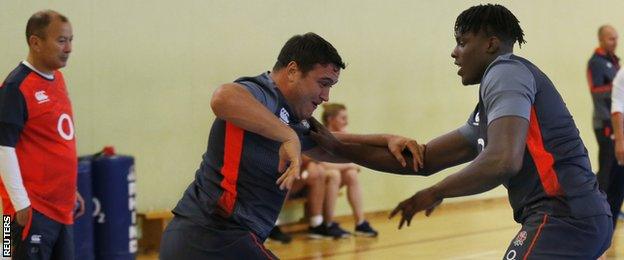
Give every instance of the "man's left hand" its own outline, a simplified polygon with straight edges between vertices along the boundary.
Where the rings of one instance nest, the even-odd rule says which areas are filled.
[[[422,190],[416,193],[416,194],[400,203],[398,205],[390,214],[389,218],[393,218],[397,213],[401,212],[401,218],[400,223],[398,228],[401,229],[405,223],[409,226],[414,215],[422,210],[426,210],[425,215],[429,216],[438,205],[440,205],[443,199],[437,198],[434,193],[432,188],[427,188],[429,189]]]
[[[76,219],[85,214],[85,202],[83,198],[77,190],[76,193],[76,200],[79,205],[79,206],[76,212],[75,211],[74,219]]]

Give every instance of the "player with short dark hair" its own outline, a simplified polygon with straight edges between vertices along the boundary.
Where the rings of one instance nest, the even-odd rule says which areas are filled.
[[[335,48],[328,42],[313,32],[302,35],[296,35],[286,42],[279,55],[273,70],[254,77],[244,77],[218,88],[211,99],[211,106],[217,117],[211,129],[206,153],[193,181],[189,186],[173,211],[175,217],[167,227],[163,236],[160,259],[272,259],[276,257],[262,245],[274,226],[288,189],[299,176],[301,151],[317,160],[340,162],[349,162],[326,153],[309,138],[310,125],[308,120],[318,105],[329,100],[330,89],[338,82],[340,71],[345,65]]]
[[[456,46],[451,55],[459,69],[458,73],[464,85],[480,84],[478,104],[466,123],[458,129],[434,139],[425,145],[424,166],[417,174],[429,175],[450,167],[468,162],[467,166],[436,184],[419,192],[399,204],[391,213],[391,217],[397,214],[401,215],[399,229],[405,224],[409,225],[414,214],[423,210],[427,216],[446,198],[472,195],[490,190],[502,184],[507,188],[515,220],[523,226],[507,249],[504,259],[596,259],[609,247],[612,231],[611,214],[604,194],[599,191],[595,176],[591,171],[588,155],[571,115],[553,84],[541,70],[529,61],[513,54],[513,43],[524,44],[524,35],[516,17],[504,6],[488,4],[471,7],[460,14],[455,23]],[[340,142],[317,123],[318,132],[312,134],[316,141],[329,152],[371,168],[401,174],[416,174],[411,168],[403,168],[387,156],[388,152],[383,149]]]

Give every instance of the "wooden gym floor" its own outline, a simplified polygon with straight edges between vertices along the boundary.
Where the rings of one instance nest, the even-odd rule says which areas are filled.
[[[398,218],[387,220],[387,212],[368,214],[367,218],[380,233],[377,238],[352,237],[347,239],[333,240],[311,240],[306,237],[307,225],[302,224],[291,225],[286,228],[293,236],[293,242],[285,245],[278,242],[270,241],[266,242],[265,246],[282,259],[451,259],[455,260],[464,259],[502,259],[505,250],[521,226],[513,221],[511,209],[506,199],[483,200],[443,204],[428,219],[422,214],[417,215],[409,227],[398,230]],[[624,259],[624,239],[622,222],[617,228],[612,246],[608,253],[608,259]],[[337,219],[343,228],[351,231],[353,227],[353,221],[349,215]],[[157,255],[153,253],[148,255],[139,255],[138,260],[157,259]]]

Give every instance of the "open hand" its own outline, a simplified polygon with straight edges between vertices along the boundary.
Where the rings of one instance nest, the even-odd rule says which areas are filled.
[[[86,211],[85,206],[85,202],[83,198],[79,192],[77,190],[76,192],[76,200],[79,206],[78,207],[76,213],[75,211],[74,219],[76,219],[83,215],[85,212]]]
[[[624,141],[620,141],[616,140],[615,143],[615,154],[617,161],[618,165],[624,165]]]
[[[401,212],[401,219],[398,228],[401,229],[406,222],[408,227],[409,226],[414,215],[422,210],[426,210],[425,215],[428,216],[432,213],[437,206],[441,204],[442,199],[436,197],[432,189],[428,188],[429,189],[422,190],[418,192],[414,195],[398,204],[398,205],[391,213],[389,217],[390,219],[394,217],[397,213]]]
[[[409,138],[395,135],[390,135],[387,137],[388,149],[395,157],[404,168],[407,164],[405,158],[402,153],[406,148],[412,153],[413,159],[413,167],[415,172],[418,172],[418,169],[423,168],[424,164],[424,155],[425,149],[424,145],[417,144],[417,141]]]
[[[292,138],[282,143],[279,150],[279,161],[278,170],[281,175],[278,179],[276,183],[280,185],[280,189],[290,189],[294,181],[301,178],[300,176],[301,158],[301,146],[298,138]]]
[[[32,215],[32,210],[31,206],[29,206],[16,212],[16,221],[18,225],[23,227],[27,225],[28,221],[29,222]]]

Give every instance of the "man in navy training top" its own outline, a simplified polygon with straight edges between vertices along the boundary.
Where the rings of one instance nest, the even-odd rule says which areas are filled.
[[[345,65],[335,48],[328,42],[312,32],[302,35],[297,35],[288,40],[282,49],[272,70],[255,77],[245,77],[219,87],[212,97],[211,106],[217,117],[210,132],[207,150],[193,182],[189,186],[173,211],[175,217],[167,227],[163,236],[160,254],[161,259],[270,259],[277,258],[262,245],[275,223],[287,192],[294,180],[300,177],[301,151],[318,161],[349,162],[323,152],[310,137],[310,124],[308,120],[318,105],[329,100],[330,88],[338,82],[340,71]],[[390,147],[395,154],[406,148],[416,154],[420,154],[419,146],[402,138],[386,135],[361,135],[343,141]],[[421,165],[420,157],[416,156],[414,165]],[[388,151],[389,158],[394,158]]]

